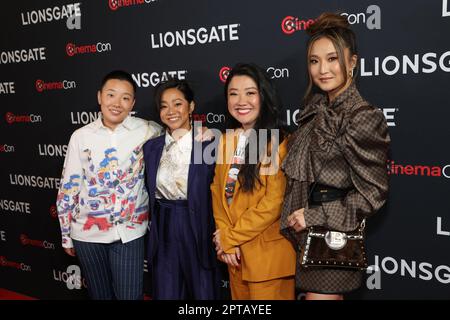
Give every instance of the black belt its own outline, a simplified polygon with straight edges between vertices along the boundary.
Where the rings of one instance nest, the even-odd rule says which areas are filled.
[[[340,189],[324,185],[318,184],[316,184],[312,193],[309,201],[310,205],[319,205],[324,202],[328,202],[337,200],[345,198],[349,190],[350,189]]]

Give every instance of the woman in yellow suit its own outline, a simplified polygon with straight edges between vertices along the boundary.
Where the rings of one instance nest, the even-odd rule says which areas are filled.
[[[221,136],[214,180],[211,186],[213,201],[213,210],[217,229],[214,235],[218,259],[228,264],[232,300],[278,299],[287,300],[294,299],[295,295],[294,275],[295,271],[295,252],[290,242],[280,234],[280,213],[283,200],[286,182],[284,174],[280,169],[280,165],[287,152],[284,131],[279,120],[279,104],[275,88],[264,71],[254,64],[238,64],[230,72],[225,85],[225,91],[232,130]]]

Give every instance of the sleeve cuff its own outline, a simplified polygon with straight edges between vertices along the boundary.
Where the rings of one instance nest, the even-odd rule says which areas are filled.
[[[235,253],[235,249],[236,245],[232,243],[234,241],[229,241],[230,237],[228,228],[224,229],[221,229],[221,239],[220,239],[223,251],[228,254],[232,254]]]
[[[73,242],[70,236],[62,236],[62,247],[65,248],[73,248],[74,246],[73,247]]]

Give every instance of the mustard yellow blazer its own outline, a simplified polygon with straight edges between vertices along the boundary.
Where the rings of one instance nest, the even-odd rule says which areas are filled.
[[[211,186],[214,217],[217,229],[221,231],[221,244],[225,253],[235,253],[235,247],[239,247],[241,251],[241,264],[243,280],[255,282],[270,280],[295,275],[296,255],[291,243],[280,234],[280,216],[286,183],[284,174],[280,167],[281,163],[287,152],[287,140],[280,144],[278,152],[275,158],[278,166],[273,175],[259,175],[262,185],[251,192],[243,192],[240,188],[239,181],[236,182],[235,191],[232,203],[229,207],[225,196],[225,186],[233,155],[237,146],[237,132],[222,135],[219,145],[214,179]]]

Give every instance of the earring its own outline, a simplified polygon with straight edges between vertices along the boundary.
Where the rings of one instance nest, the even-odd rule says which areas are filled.
[[[353,70],[354,72],[354,68],[353,67],[350,71],[349,75],[352,79],[354,75],[354,74]]]

